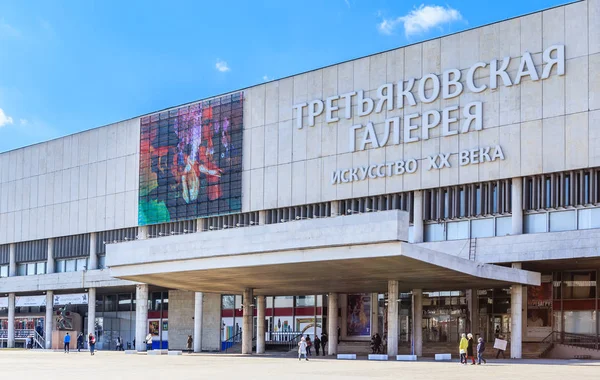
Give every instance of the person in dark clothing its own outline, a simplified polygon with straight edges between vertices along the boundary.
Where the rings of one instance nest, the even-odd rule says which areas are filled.
[[[309,335],[307,335],[306,338],[306,342],[307,348],[306,346],[307,356],[312,356],[311,352],[312,342]]]
[[[482,337],[478,338],[477,353],[477,363],[479,366],[483,360],[484,364],[487,364],[487,362],[485,358],[483,356],[484,350],[485,352],[485,342]]]
[[[317,335],[315,335],[313,343],[315,348],[316,356],[319,356],[319,352],[321,347],[321,341]]]
[[[96,340],[95,336],[91,333],[89,333],[88,338],[88,345],[90,350],[90,354],[93,356],[95,354],[94,352],[95,348]]]
[[[84,338],[83,333],[80,333],[77,338],[77,349],[79,353],[83,347],[84,343]]]
[[[474,346],[473,336],[470,332],[467,336],[468,340],[467,353],[466,361],[467,360],[468,362],[469,358],[472,360],[472,365],[475,365]]]
[[[374,337],[374,343],[376,351],[375,353],[381,353],[382,347],[382,339],[381,337],[377,332]]]
[[[341,340],[341,330],[339,326],[337,328],[337,341],[338,345],[340,344]]]
[[[328,338],[326,333],[322,333],[321,338],[322,355],[325,356],[326,356],[326,349],[328,341]]]

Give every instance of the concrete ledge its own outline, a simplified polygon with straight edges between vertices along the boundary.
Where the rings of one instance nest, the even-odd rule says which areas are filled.
[[[396,355],[396,360],[399,361],[417,361],[417,356],[415,355]]]
[[[445,353],[447,354],[435,354],[435,360],[438,361],[447,361],[451,360],[451,354],[449,353]]]
[[[168,350],[162,350],[158,349],[160,350],[151,350],[147,351],[147,355],[163,355],[168,354]]]
[[[337,354],[337,359],[344,360],[356,360],[356,354]]]
[[[125,350],[125,354],[137,354],[137,351],[135,350]]]
[[[388,359],[388,355],[376,354],[369,354],[368,356],[368,360],[374,360],[383,361],[387,361]]]
[[[182,355],[182,351],[168,351],[168,355],[171,356],[178,356]]]

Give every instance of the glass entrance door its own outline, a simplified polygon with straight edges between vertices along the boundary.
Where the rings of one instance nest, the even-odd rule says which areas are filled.
[[[487,339],[490,340],[493,338],[499,338],[505,340],[510,340],[510,331],[511,319],[510,314],[496,314],[490,317],[490,329],[493,333],[493,337],[491,336]]]

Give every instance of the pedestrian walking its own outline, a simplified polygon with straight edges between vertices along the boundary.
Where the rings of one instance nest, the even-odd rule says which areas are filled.
[[[467,336],[468,341],[467,346],[467,354],[466,358],[467,362],[470,358],[472,362],[471,365],[475,365],[476,364],[475,360],[474,351],[474,343],[473,336],[470,332]]]
[[[485,350],[485,342],[482,337],[479,337],[478,339],[477,352],[477,364],[480,365],[482,360],[485,363],[483,364],[487,364],[487,362],[485,358],[483,357],[483,353]]]
[[[77,338],[77,349],[79,353],[83,347],[84,342],[84,338],[83,333],[79,333],[79,334]]]
[[[191,354],[192,351],[193,339],[191,335],[188,335],[187,342],[187,349],[189,354]]]
[[[315,349],[316,356],[319,356],[319,352],[321,347],[321,341],[318,336],[319,335],[315,335],[314,338],[313,342]]]
[[[92,357],[95,353],[95,348],[96,340],[95,336],[91,333],[89,333],[88,338],[88,344]]]
[[[466,356],[467,352],[468,342],[466,338],[466,334],[462,333],[461,338],[459,345],[460,360],[461,364],[466,364]]]
[[[339,326],[337,328],[337,341],[338,345],[340,344],[341,340],[341,330]]]
[[[299,347],[298,352],[298,354],[299,362],[302,358],[303,356],[308,362],[307,351],[307,346],[306,339],[303,337],[302,336],[301,340],[298,345]]]
[[[328,341],[328,337],[326,333],[322,333],[321,338],[321,344],[322,352],[322,356],[326,356],[326,349]]]
[[[65,353],[69,353],[70,351],[70,340],[71,338],[68,331],[64,337],[64,351]]]
[[[306,338],[307,350],[307,356],[312,356],[311,349],[313,343],[312,342],[309,335],[308,334]]]

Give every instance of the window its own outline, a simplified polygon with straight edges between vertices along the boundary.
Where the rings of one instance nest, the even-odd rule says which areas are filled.
[[[550,231],[553,232],[561,231],[576,230],[576,210],[569,210],[571,211],[550,212]]]
[[[496,236],[503,236],[510,235],[512,232],[512,218],[510,217],[498,217],[500,218],[496,218]]]
[[[494,236],[494,219],[477,219],[471,221],[471,237],[473,238],[486,237],[490,237]]]
[[[223,295],[222,298],[222,308],[225,309],[233,309],[234,307],[235,300],[233,295]]]
[[[439,223],[435,224],[426,224],[424,227],[425,241],[429,242],[445,240],[445,227],[444,223]]]
[[[36,274],[45,274],[46,272],[46,262],[38,262],[36,268]]]
[[[25,276],[27,272],[27,264],[18,264],[17,267],[17,276]]]
[[[104,297],[104,312],[107,312],[116,311],[115,298],[117,297],[114,295],[108,295]]]
[[[36,263],[27,263],[27,275],[31,275],[36,274]]]
[[[65,263],[65,272],[75,272],[76,270],[76,260],[66,260]]]
[[[583,229],[600,228],[600,208],[594,208],[592,209],[580,209],[578,212],[578,229]]]
[[[9,271],[9,266],[7,265],[4,265],[0,266],[0,278],[7,277],[8,277]]]
[[[531,214],[525,215],[524,220],[524,230],[526,234],[531,233],[537,233],[546,232],[546,212],[541,214]]]
[[[56,273],[60,273],[65,272],[65,260],[57,260],[55,263],[55,271]]]
[[[452,240],[465,239],[469,238],[469,221],[462,221],[458,222],[447,222],[447,240]]]
[[[64,272],[69,272],[82,271],[87,269],[88,262],[88,258],[80,258],[76,259],[57,260],[55,263],[56,273]]]
[[[131,294],[122,294],[118,295],[118,311],[130,311],[132,299]]]
[[[87,258],[76,259],[76,270],[79,271],[87,270],[88,260]]]
[[[576,272],[564,272],[562,278],[562,295],[563,299],[592,299],[596,297],[596,271],[578,271]]]
[[[106,268],[105,259],[106,258],[103,254],[102,256],[98,256],[98,269],[104,269]]]
[[[314,296],[297,296],[296,299],[296,306],[299,307],[305,307],[314,306]]]

